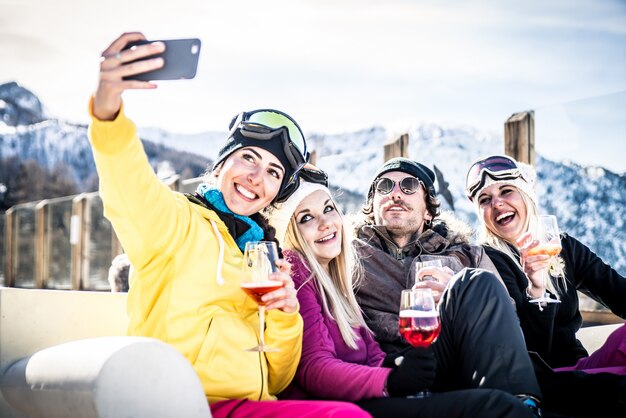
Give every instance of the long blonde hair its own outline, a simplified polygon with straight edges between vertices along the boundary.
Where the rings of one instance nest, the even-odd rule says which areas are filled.
[[[523,272],[523,267],[518,256],[511,248],[508,244],[514,245],[517,243],[510,243],[506,240],[490,230],[482,218],[481,221],[477,233],[477,240],[479,244],[488,246],[496,249],[504,253],[512,259],[519,267]],[[567,290],[567,284],[565,277],[562,257],[558,256],[553,258],[550,268],[549,280],[547,280],[546,286],[548,290],[560,299],[559,295]],[[526,209],[526,219],[524,227],[524,231],[532,231],[536,226],[538,222],[539,211],[534,201],[522,190],[511,184],[520,194],[525,205]],[[478,208],[478,198],[476,202]]]
[[[284,246],[298,252],[304,256],[311,270],[311,275],[307,280],[314,279],[319,288],[323,306],[325,313],[334,319],[346,344],[353,349],[357,349],[357,342],[360,338],[353,328],[363,327],[369,331],[363,318],[361,310],[354,294],[354,287],[362,275],[361,266],[351,244],[351,229],[346,224],[344,217],[331,195],[334,205],[342,221],[342,229],[341,236],[342,242],[340,254],[329,262],[328,272],[321,266],[307,242],[299,231],[295,215],[290,218],[285,237]]]

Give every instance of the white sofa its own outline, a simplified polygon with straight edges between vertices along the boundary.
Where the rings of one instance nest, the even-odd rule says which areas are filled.
[[[54,418],[59,417],[95,417],[207,418],[211,415],[202,387],[192,367],[180,353],[170,346],[156,339],[124,336],[127,323],[126,310],[126,293],[21,289],[0,287],[0,417]],[[615,324],[581,329],[578,336],[589,351],[593,351],[600,346],[610,332],[622,324]]]
[[[623,323],[615,323],[617,324],[600,325],[581,328],[577,333],[577,337],[583,344],[586,349],[590,354],[600,348],[612,331],[623,325]]]
[[[127,294],[77,291],[19,289],[0,287],[0,417],[107,417],[150,417],[154,418],[187,417],[210,417],[211,413],[200,382],[191,365],[176,349],[156,339],[124,336],[127,323],[125,304]]]

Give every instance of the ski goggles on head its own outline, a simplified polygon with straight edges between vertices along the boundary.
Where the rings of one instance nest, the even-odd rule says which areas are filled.
[[[328,177],[327,173],[312,164],[307,164],[298,172],[298,176],[303,180],[312,183],[316,183],[328,187]]]
[[[423,183],[418,179],[414,177],[409,176],[404,178],[398,182],[386,177],[382,177],[376,180],[374,189],[378,193],[382,195],[386,195],[391,193],[397,183],[400,189],[404,194],[409,195],[416,193],[419,189],[421,185],[425,189],[426,189]]]
[[[485,184],[488,176],[495,180],[513,180],[520,177],[527,181],[522,170],[521,171],[516,161],[506,156],[501,156],[492,156],[474,163],[468,171],[466,178],[466,183],[465,194],[471,200],[473,200],[477,192],[481,190]]]
[[[231,127],[231,135],[236,130],[245,137],[260,140],[270,140],[280,137],[283,144],[283,148],[286,157],[295,172],[307,163],[308,158],[308,154],[305,138],[299,126],[291,117],[284,113],[273,109],[263,109],[250,112],[243,112],[239,114]]]
[[[297,179],[293,182],[288,185],[285,191],[286,195],[291,195],[299,186],[301,180],[312,183],[320,184],[328,188],[328,177],[327,173],[313,165],[308,162],[297,174]]]

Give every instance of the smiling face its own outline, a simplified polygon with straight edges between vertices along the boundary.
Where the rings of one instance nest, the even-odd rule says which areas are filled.
[[[396,182],[391,192],[385,195],[375,191],[373,199],[373,212],[376,225],[384,225],[391,236],[399,246],[405,245],[414,234],[423,232],[424,220],[432,220],[432,215],[426,210],[426,192],[423,187],[419,187],[416,193],[408,195],[403,193],[400,189],[398,182],[410,175],[404,172],[397,171],[393,171],[384,174],[382,177],[388,178]]]
[[[328,270],[328,266],[329,262],[340,254],[342,245],[342,229],[343,221],[330,196],[323,190],[317,190],[304,198],[294,212],[295,219],[298,230],[311,249],[317,260],[324,269]]]
[[[520,191],[514,186],[507,184],[495,183],[483,189],[477,199],[479,214],[482,218],[487,228],[494,234],[513,244],[526,230],[528,212],[526,204]]]
[[[278,194],[284,175],[284,169],[279,160],[271,153],[259,147],[246,147],[233,152],[224,162],[222,166],[217,170],[217,188],[222,192],[227,207],[236,214],[244,216],[249,216],[258,212],[268,206]]]

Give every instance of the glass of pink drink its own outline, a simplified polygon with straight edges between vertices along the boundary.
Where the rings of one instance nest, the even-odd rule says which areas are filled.
[[[399,319],[399,331],[402,337],[411,345],[415,347],[427,348],[436,340],[440,333],[441,329],[441,324],[439,315],[430,288],[416,288],[402,291],[401,297]],[[425,397],[431,393],[427,390],[423,390],[412,397]]]
[[[283,286],[283,282],[276,280],[270,280],[269,275],[273,272],[277,271],[276,261],[278,258],[278,253],[276,243],[267,241],[254,241],[246,243],[244,252],[242,270],[242,280],[240,286],[245,293],[257,303],[259,312],[259,344],[245,351],[263,352],[278,351],[276,348],[267,346],[264,341],[265,321],[265,307],[266,303],[261,300],[262,296]]]

